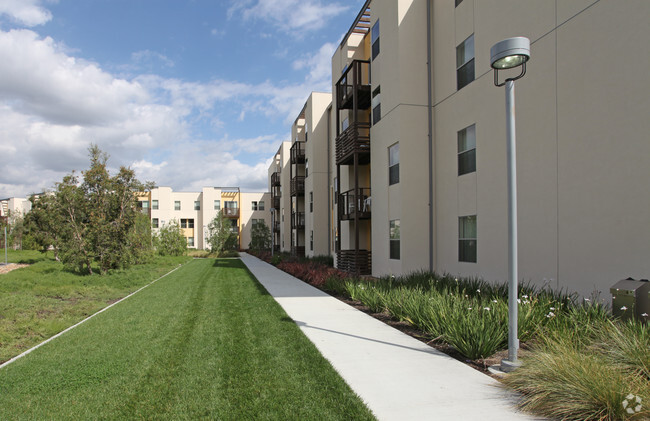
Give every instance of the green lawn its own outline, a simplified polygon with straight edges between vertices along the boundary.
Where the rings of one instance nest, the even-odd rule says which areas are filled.
[[[117,300],[147,284],[181,264],[190,260],[188,257],[168,258],[158,257],[150,264],[134,266],[127,270],[113,271],[104,277],[98,274],[91,276],[75,274],[65,270],[62,264],[54,260],[51,252],[45,255],[37,251],[13,251],[9,252],[9,262],[30,264],[31,266],[0,275],[0,363],[4,362],[80,321]],[[2,250],[2,260],[4,263],[4,250]]]
[[[237,419],[373,419],[369,411],[238,259],[206,260],[192,262],[135,295],[19,360],[0,370],[0,404],[3,419]]]

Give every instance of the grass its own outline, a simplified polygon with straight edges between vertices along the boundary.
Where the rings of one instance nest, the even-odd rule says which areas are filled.
[[[135,266],[127,270],[113,271],[107,275],[84,276],[66,271],[61,263],[54,260],[52,254],[44,255],[37,251],[9,251],[9,261],[13,263],[27,263],[31,266],[0,275],[0,362],[4,362],[78,322],[118,299],[123,297],[152,281],[180,264],[189,260],[187,257],[175,258],[157,258],[150,264]]]
[[[238,259],[203,259],[193,261],[130,298],[3,369],[0,387],[0,405],[3,409],[3,419],[162,419],[373,419],[370,412]]]

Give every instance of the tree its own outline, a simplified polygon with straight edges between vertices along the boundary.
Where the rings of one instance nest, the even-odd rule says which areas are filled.
[[[225,217],[222,209],[208,225],[208,233],[207,242],[210,246],[211,251],[218,257],[222,256],[227,251],[235,250],[237,243],[237,236],[232,231],[232,225],[229,219]]]
[[[249,249],[256,251],[267,251],[271,249],[271,233],[269,228],[266,224],[264,220],[260,220],[255,224],[253,226],[251,232],[251,241],[249,244]]]
[[[132,248],[136,244],[149,244],[150,250],[150,241],[135,241],[133,230],[137,230],[136,220],[138,215],[136,193],[150,189],[151,183],[143,184],[136,179],[134,171],[128,168],[121,167],[117,175],[111,177],[107,169],[108,155],[100,150],[98,146],[92,144],[89,149],[90,168],[82,172],[83,180],[79,179],[74,171],[57,184],[52,196],[46,194],[32,201],[36,212],[30,221],[30,228],[41,247],[45,250],[51,245],[58,251],[61,259],[65,264],[78,270],[93,274],[92,263],[97,262],[102,275],[109,270],[124,267],[139,261],[143,251]]]
[[[46,193],[40,196],[32,195],[29,199],[32,205],[32,209],[25,217],[25,225],[27,231],[34,241],[37,249],[45,253],[52,247],[55,259],[59,262],[59,251],[61,235],[61,229],[63,222],[59,209],[57,208],[56,197],[53,193]]]
[[[169,255],[174,256],[179,256],[184,254],[187,249],[187,241],[183,234],[178,221],[174,219],[170,221],[161,228],[156,238],[156,248],[159,254],[165,256]]]

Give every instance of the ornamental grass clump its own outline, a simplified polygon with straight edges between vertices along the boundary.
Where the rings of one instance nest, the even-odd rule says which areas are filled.
[[[547,330],[544,335],[539,335],[528,356],[522,359],[523,366],[503,379],[503,383],[522,394],[521,408],[539,415],[555,419],[570,420],[644,420],[650,418],[650,383],[647,377],[630,367],[624,368],[614,359],[620,356],[613,352],[618,339],[608,336],[614,326],[610,321],[600,321],[593,325],[586,336],[573,329]],[[643,340],[643,333],[640,338],[635,334],[632,341]],[[647,344],[644,352],[648,353]]]

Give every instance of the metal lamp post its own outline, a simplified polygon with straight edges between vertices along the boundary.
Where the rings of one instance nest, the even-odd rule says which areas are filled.
[[[518,331],[518,282],[517,227],[516,150],[514,81],[524,76],[526,71],[526,63],[530,58],[530,42],[528,38],[522,37],[513,37],[499,42],[491,48],[491,66],[494,70],[494,82],[496,87],[505,86],[506,98],[507,164],[508,206],[508,257],[509,307],[508,358],[501,361],[501,371],[506,372],[513,371],[522,364],[518,361],[517,352],[519,348]],[[498,70],[512,69],[521,66],[521,73],[515,77],[505,79],[504,83],[498,83]]]

